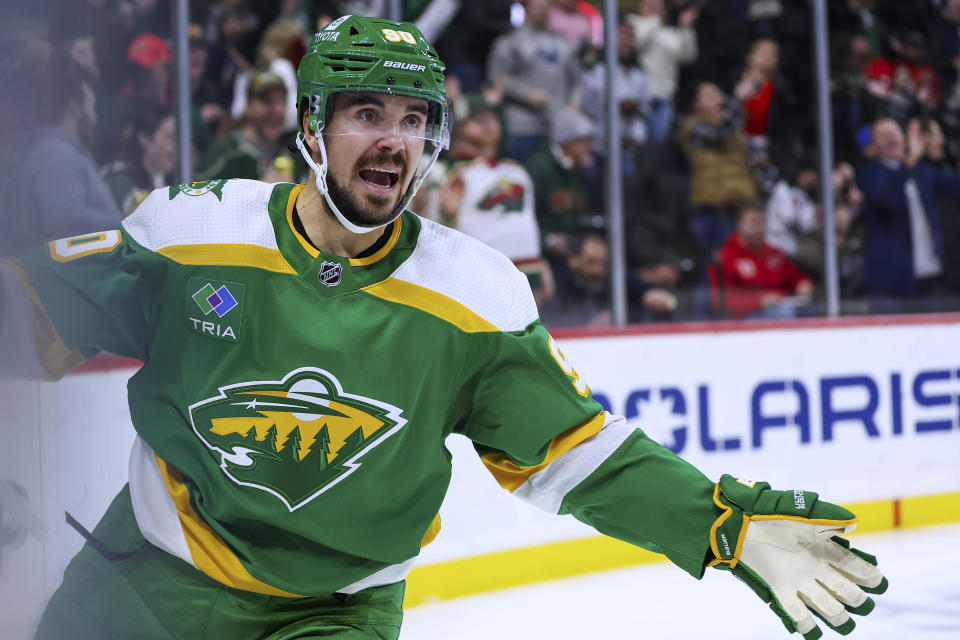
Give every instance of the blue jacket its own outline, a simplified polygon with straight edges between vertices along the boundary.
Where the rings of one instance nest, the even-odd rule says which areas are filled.
[[[960,199],[960,177],[951,172],[938,169],[922,160],[911,169],[904,166],[895,169],[877,161],[870,162],[860,170],[858,181],[865,198],[861,216],[865,224],[863,282],[868,294],[907,295],[917,292],[913,268],[913,250],[909,211],[904,187],[910,177],[914,177],[929,222],[935,249],[942,265],[946,267],[943,237],[939,213],[936,207],[936,199],[943,196]]]

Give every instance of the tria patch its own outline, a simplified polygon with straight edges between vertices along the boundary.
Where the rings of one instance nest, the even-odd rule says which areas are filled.
[[[169,200],[173,200],[177,195],[182,194],[189,196],[201,196],[209,193],[213,193],[219,201],[222,201],[222,192],[227,180],[225,179],[216,179],[218,180],[193,182],[177,185],[173,185],[169,187]]]
[[[324,261],[321,265],[318,275],[318,278],[321,283],[329,287],[337,286],[342,280],[342,265],[335,262]]]
[[[196,276],[190,278],[187,285],[186,306],[187,321],[194,332],[206,336],[238,343],[244,296],[244,284],[210,280]]]
[[[194,432],[219,460],[223,473],[236,484],[261,490],[277,498],[291,512],[305,505],[361,469],[360,459],[400,430],[407,423],[399,408],[371,398],[345,392],[337,378],[328,371],[312,367],[295,369],[278,381],[251,381],[220,387],[219,394],[191,405],[189,411]]]

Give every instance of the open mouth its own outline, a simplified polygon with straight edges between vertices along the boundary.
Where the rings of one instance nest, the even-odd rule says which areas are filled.
[[[364,182],[378,190],[385,191],[392,190],[399,180],[399,174],[397,171],[378,168],[367,168],[359,171],[359,175]]]

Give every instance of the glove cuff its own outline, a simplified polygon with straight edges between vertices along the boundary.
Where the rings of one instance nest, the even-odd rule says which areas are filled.
[[[708,566],[731,569],[735,568],[740,559],[743,543],[749,523],[753,521],[788,520],[831,527],[834,533],[844,533],[853,529],[857,520],[853,513],[840,506],[819,501],[818,493],[798,490],[789,491],[772,491],[768,483],[737,479],[725,473],[715,487],[713,498],[715,505],[723,511],[710,528],[710,547],[715,559],[708,562]]]

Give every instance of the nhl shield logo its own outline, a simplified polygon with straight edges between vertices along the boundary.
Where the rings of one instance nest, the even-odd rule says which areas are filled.
[[[219,388],[219,394],[189,406],[189,413],[194,432],[217,460],[223,473],[235,484],[264,491],[275,497],[292,513],[362,469],[364,456],[402,429],[407,422],[400,408],[379,400],[345,391],[333,373],[313,367],[304,367],[291,372],[280,380],[243,382]]]
[[[338,263],[325,261],[321,265],[318,275],[318,278],[321,283],[329,287],[337,286],[342,281],[342,265]]]

